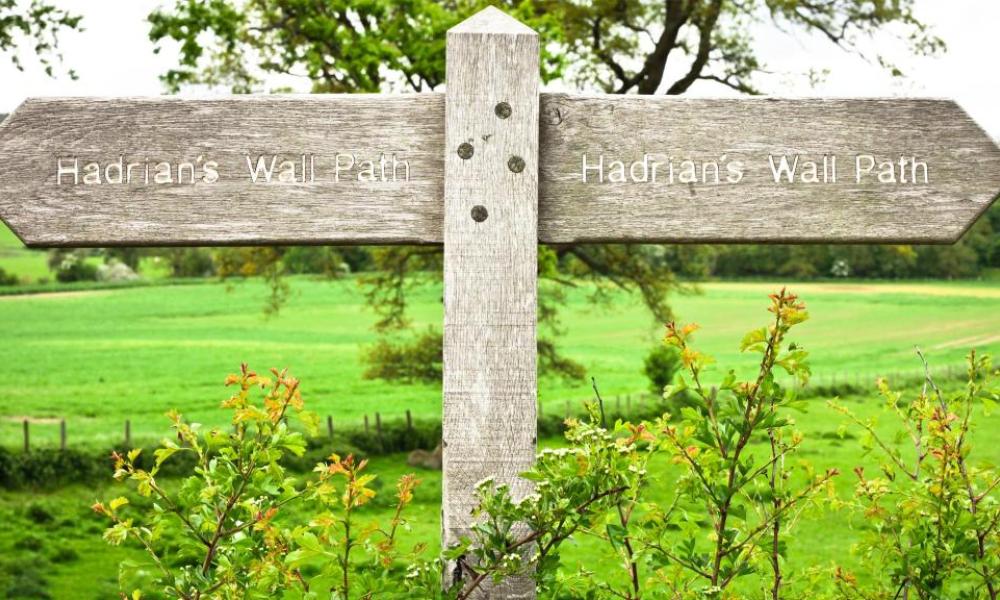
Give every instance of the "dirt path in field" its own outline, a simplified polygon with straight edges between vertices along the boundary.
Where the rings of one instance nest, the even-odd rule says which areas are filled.
[[[0,301],[8,301],[44,299],[68,299],[92,296],[101,296],[110,294],[111,290],[81,290],[77,291],[55,292],[48,292],[32,294],[20,294],[0,295]]]
[[[1000,286],[982,286],[942,285],[914,283],[793,283],[786,287],[798,294],[860,294],[864,295],[883,294],[902,294],[945,297],[968,297],[990,299],[1000,299]],[[706,289],[759,291],[765,293],[776,292],[776,284],[764,282],[712,282],[701,285]]]

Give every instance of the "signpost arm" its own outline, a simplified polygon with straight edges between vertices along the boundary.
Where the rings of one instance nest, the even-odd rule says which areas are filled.
[[[539,44],[536,32],[494,8],[488,8],[447,32],[444,265],[445,305],[443,407],[443,543],[447,546],[469,531],[477,483],[487,478],[509,486],[517,499],[530,492],[530,485],[518,476],[533,463],[536,443],[536,317],[538,176]],[[529,578],[511,580],[482,593],[485,598],[534,598],[534,584]],[[470,576],[455,565],[450,565],[445,575],[447,584]]]

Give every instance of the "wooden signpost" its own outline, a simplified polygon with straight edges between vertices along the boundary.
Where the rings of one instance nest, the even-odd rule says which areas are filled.
[[[539,41],[534,31],[490,7],[447,33],[447,94],[288,96],[257,96],[204,99],[29,99],[0,126],[0,217],[30,246],[357,244],[444,244],[445,270],[443,540],[447,544],[468,529],[475,483],[490,476],[522,495],[530,489],[517,475],[533,461],[536,439],[536,251],[538,242],[955,242],[1000,192],[1000,149],[953,101],[924,99],[808,100],[762,99],[692,100],[667,97],[539,94]],[[495,598],[533,597],[531,581],[513,581],[486,593]]]

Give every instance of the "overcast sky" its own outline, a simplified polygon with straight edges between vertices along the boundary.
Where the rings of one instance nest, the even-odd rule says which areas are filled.
[[[937,58],[914,58],[891,36],[883,36],[873,42],[881,52],[894,59],[907,75],[903,79],[891,77],[882,69],[817,37],[791,36],[767,27],[756,34],[760,54],[767,69],[774,74],[759,81],[767,92],[774,95],[813,96],[931,96],[955,98],[994,138],[1000,139],[1000,25],[1000,0],[916,0],[919,18],[932,25],[935,32],[948,43],[948,52]],[[49,79],[30,55],[24,59],[28,71],[21,73],[6,61],[0,61],[0,112],[10,112],[28,96],[107,96],[156,95],[163,92],[157,76],[176,62],[176,51],[168,47],[159,55],[154,54],[144,17],[164,0],[55,0],[56,4],[83,15],[85,32],[63,35],[62,42],[67,67],[75,69],[81,78],[75,82],[65,76]],[[811,88],[803,74],[812,68],[829,68],[830,76],[820,85]],[[692,90],[699,95],[730,95],[726,90],[709,83]]]

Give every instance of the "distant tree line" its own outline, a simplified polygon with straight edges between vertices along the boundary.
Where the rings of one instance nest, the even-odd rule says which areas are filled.
[[[1000,269],[1000,206],[998,202],[955,245],[660,245],[643,247],[642,255],[654,270],[671,271],[684,280],[700,280],[710,278],[781,278],[801,280],[837,278],[902,279],[911,278],[960,279],[981,277],[992,269]],[[170,276],[180,278],[205,277],[246,277],[261,276],[279,279],[286,275],[310,274],[337,277],[352,273],[377,273],[385,270],[387,264],[379,258],[380,248],[354,247],[297,246],[286,248],[118,248],[93,251],[55,250],[50,252],[49,263],[56,279],[63,281],[95,279],[97,268],[82,259],[88,254],[99,254],[108,262],[120,262],[139,273],[143,257],[158,257]],[[572,254],[552,258],[561,263],[559,271],[572,278],[576,270],[583,274],[585,267]],[[428,262],[424,268],[431,270],[439,266]]]

